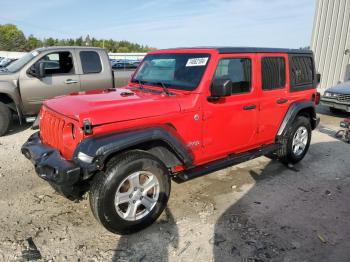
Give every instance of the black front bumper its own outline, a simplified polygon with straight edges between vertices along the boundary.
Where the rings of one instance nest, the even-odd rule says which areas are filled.
[[[21,152],[34,164],[37,175],[47,181],[60,193],[71,200],[79,199],[81,197],[82,187],[79,183],[81,181],[82,173],[81,167],[70,161],[63,159],[58,150],[43,144],[42,143],[38,132],[33,134],[21,148]]]

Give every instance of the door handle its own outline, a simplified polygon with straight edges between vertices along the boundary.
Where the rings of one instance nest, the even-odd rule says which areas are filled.
[[[275,102],[278,104],[283,104],[288,102],[288,99],[282,98],[280,99],[279,99]]]
[[[74,84],[79,82],[76,80],[71,79],[67,79],[65,82],[65,84]]]
[[[247,105],[243,106],[243,110],[252,110],[256,108],[256,105],[254,104],[250,105]]]

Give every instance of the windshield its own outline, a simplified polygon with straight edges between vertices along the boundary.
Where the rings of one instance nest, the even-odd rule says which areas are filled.
[[[192,91],[197,87],[200,82],[203,75],[210,56],[209,54],[152,54],[145,57],[140,67],[137,71],[132,80],[135,83],[147,83],[155,85],[165,85],[170,88]]]
[[[15,72],[19,70],[35,57],[40,53],[36,50],[33,51],[29,53],[28,53],[21,58],[16,61],[12,63],[8,66],[6,68],[8,72]]]

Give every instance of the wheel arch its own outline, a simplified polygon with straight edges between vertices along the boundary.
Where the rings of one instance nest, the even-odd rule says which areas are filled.
[[[14,100],[9,94],[0,92],[0,102],[4,103],[5,104],[13,111],[17,111],[15,102]]]
[[[12,112],[18,115],[19,121],[21,125],[22,123],[22,116],[21,105],[19,102],[18,98],[15,93],[9,93],[5,92],[2,90],[0,90],[0,102],[4,103]]]
[[[161,160],[168,168],[170,168],[181,164],[187,167],[191,167],[193,160],[192,154],[187,149],[179,137],[172,131],[166,128],[160,127],[156,127],[154,128],[149,128],[102,136],[87,138],[80,143],[74,152],[73,159],[83,165],[87,165],[80,161],[77,155],[81,152],[94,158],[93,163],[86,167],[89,169],[100,169],[113,157],[118,154],[131,150],[142,150],[150,153]]]
[[[296,102],[290,105],[290,106],[283,120],[277,133],[277,140],[284,136],[290,129],[295,119],[299,116],[304,116],[308,118],[309,118],[312,130],[316,128],[319,122],[319,120],[316,114],[316,110],[315,105],[313,102],[309,101],[303,101],[301,102]]]
[[[121,150],[116,151],[108,155],[104,160],[105,165],[113,158],[117,155],[118,155],[131,151],[139,150],[147,152],[158,158],[158,159],[164,163],[166,167],[170,169],[170,168],[175,167],[175,166],[184,164],[180,155],[175,152],[171,147],[171,146],[162,140],[158,139],[156,140],[151,140],[141,143],[137,144],[133,146],[127,147]]]

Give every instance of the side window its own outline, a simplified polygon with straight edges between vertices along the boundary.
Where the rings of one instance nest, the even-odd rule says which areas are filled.
[[[262,60],[262,89],[265,90],[270,90],[282,88],[285,88],[286,78],[285,59],[282,57],[263,57]]]
[[[51,53],[47,55],[40,59],[39,63],[44,63],[45,75],[49,75],[68,74],[74,74],[74,67],[72,55],[70,52],[54,52],[56,53]]]
[[[95,73],[99,73],[102,71],[102,67],[100,57],[98,53],[94,51],[81,51],[80,54],[80,58],[82,66],[83,73],[86,74]]]
[[[232,94],[246,93],[250,91],[251,87],[252,69],[251,60],[247,58],[226,58],[220,60],[215,72],[214,79],[226,79],[232,81]]]
[[[292,87],[295,87],[307,85],[312,85],[314,80],[313,63],[312,57],[308,56],[293,56],[291,60],[291,79]]]

